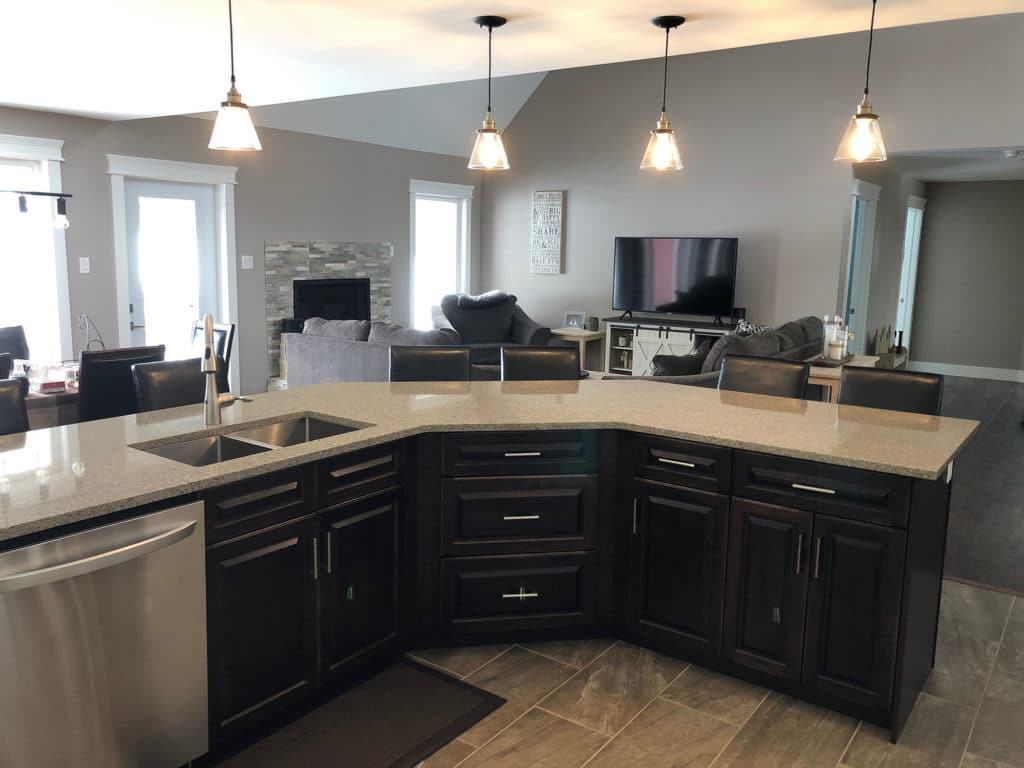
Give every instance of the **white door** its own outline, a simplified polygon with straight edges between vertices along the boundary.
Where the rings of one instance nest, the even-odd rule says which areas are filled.
[[[847,329],[856,335],[850,345],[851,352],[864,352],[866,337],[867,308],[874,248],[877,207],[881,187],[856,179],[851,187],[852,201],[850,237],[842,311]]]
[[[219,298],[214,185],[177,183],[126,179],[125,192],[131,342],[133,346],[165,344],[167,360],[192,357],[191,335],[194,322],[208,311],[217,316]]]
[[[912,322],[924,208],[926,202],[923,198],[911,197],[908,199],[904,238],[901,277],[895,331],[903,331],[903,346],[909,348]]]

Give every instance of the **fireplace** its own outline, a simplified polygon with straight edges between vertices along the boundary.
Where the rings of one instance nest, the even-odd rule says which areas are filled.
[[[369,278],[340,278],[338,279],[294,279],[293,284],[293,317],[300,322],[312,317],[320,317],[330,320],[371,320],[371,287]]]

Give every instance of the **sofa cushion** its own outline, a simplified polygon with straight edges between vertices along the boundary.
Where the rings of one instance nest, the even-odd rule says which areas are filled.
[[[493,291],[483,296],[493,296],[488,300],[488,305],[483,307],[473,304],[483,297],[468,297],[464,295],[447,295],[442,300],[442,309],[450,322],[465,343],[500,343],[512,340],[512,320],[517,307],[516,298],[498,291]],[[468,299],[470,306],[462,306],[463,299]],[[497,294],[504,296],[499,301]]]
[[[303,333],[309,335],[324,336],[352,341],[368,341],[371,325],[370,321],[358,320],[328,320],[318,317],[307,319],[304,324]]]
[[[790,321],[779,327],[777,331],[780,337],[780,349],[784,351],[801,346],[805,343],[805,332],[803,327],[799,321]]]
[[[374,343],[398,346],[411,346],[458,345],[461,341],[458,333],[448,328],[422,331],[406,328],[400,325],[381,322],[373,322],[369,332],[368,342]]]
[[[780,336],[776,331],[745,337],[739,337],[731,334],[718,339],[712,347],[701,369],[701,373],[708,373],[716,371],[720,368],[722,357],[726,354],[734,354],[765,357],[772,357],[778,355],[780,348]]]
[[[808,316],[795,321],[801,325],[804,331],[804,339],[806,343],[815,342],[821,342],[823,335],[823,322],[821,318],[816,316]]]
[[[501,305],[507,302],[511,298],[514,304],[516,297],[510,297],[506,292],[499,290],[492,290],[479,295],[459,294],[457,300],[457,306],[462,309],[480,309],[493,307]]]

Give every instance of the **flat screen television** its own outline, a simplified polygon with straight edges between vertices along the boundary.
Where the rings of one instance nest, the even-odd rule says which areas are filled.
[[[738,245],[738,238],[677,237],[616,237],[614,254],[613,307],[617,311],[697,315],[720,317],[731,316],[734,304]]]
[[[338,278],[336,279],[297,279],[293,281],[293,317],[298,320],[305,320],[314,317],[320,317],[330,320],[369,320],[371,313],[371,287],[369,278]]]

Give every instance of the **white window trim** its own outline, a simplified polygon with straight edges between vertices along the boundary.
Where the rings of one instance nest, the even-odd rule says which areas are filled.
[[[882,187],[859,179],[854,179],[850,186],[850,230],[846,253],[841,289],[840,314],[845,316],[848,310],[849,286],[851,279],[856,281],[854,293],[862,306],[855,308],[860,311],[849,322],[849,329],[855,333],[854,348],[863,349],[865,344],[868,300],[875,245],[877,213],[877,207]],[[854,214],[859,199],[868,203],[865,208],[859,231],[853,231],[857,223]],[[859,263],[853,264],[853,245],[855,241],[862,244]],[[872,234],[869,239],[864,238],[867,233]],[[851,266],[855,272],[851,276]]]
[[[906,201],[907,208],[914,208],[920,210],[925,210],[927,205],[927,199],[909,194]]]
[[[0,157],[8,159],[28,160],[40,162],[47,182],[47,192],[63,192],[61,169],[63,140],[28,137],[0,134]],[[62,359],[69,360],[73,357],[73,345],[66,234],[64,230],[54,228],[53,233],[53,243],[57,288],[59,341]]]
[[[205,184],[214,186],[217,259],[221,289],[220,307],[237,326],[233,346],[235,363],[230,366],[230,386],[233,392],[241,392],[240,375],[240,325],[238,321],[237,258],[235,223],[234,189],[238,167],[164,160],[107,154],[108,172],[111,179],[118,333],[119,343],[123,346],[130,344],[130,328],[127,232],[125,194],[125,180],[129,178],[181,183]]]
[[[460,214],[464,219],[463,224],[464,238],[462,260],[463,282],[468,292],[472,283],[473,276],[472,269],[473,217],[472,202],[475,197],[475,186],[415,179],[410,179],[409,189],[410,229],[409,253],[410,273],[408,302],[411,325],[415,325],[415,291],[416,257],[415,250],[416,236],[416,196],[426,196],[461,199],[464,203]]]

